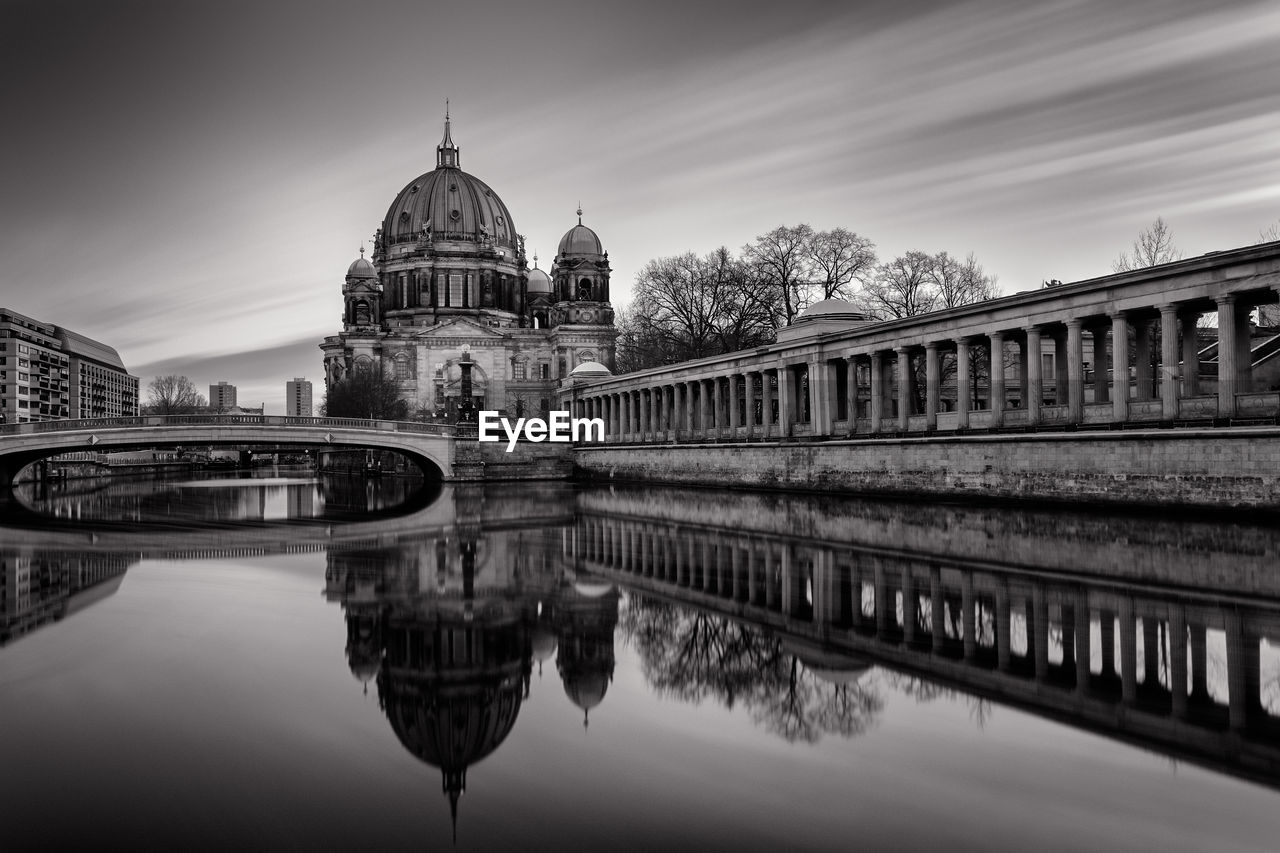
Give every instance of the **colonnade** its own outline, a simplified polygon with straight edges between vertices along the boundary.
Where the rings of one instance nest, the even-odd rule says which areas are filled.
[[[1280,297],[1280,274],[1253,276],[1230,288],[1209,276],[1161,289],[1148,279],[1109,286],[1118,276],[886,323],[856,325],[847,331],[789,335],[787,341],[749,353],[735,353],[565,388],[561,401],[579,417],[602,418],[609,442],[779,439],[793,436],[847,436],[997,428],[1058,428],[1075,425],[1275,418],[1280,415],[1280,335],[1251,352],[1251,314],[1256,307],[1274,305]],[[1202,335],[1200,326],[1217,328]]]

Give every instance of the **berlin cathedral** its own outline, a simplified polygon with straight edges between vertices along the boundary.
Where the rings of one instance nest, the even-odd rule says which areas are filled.
[[[362,254],[349,267],[343,287],[344,306],[342,331],[322,342],[327,386],[357,371],[376,370],[395,381],[413,411],[439,416],[455,414],[461,407],[500,410],[518,415],[547,412],[554,402],[556,388],[577,366],[590,364],[593,372],[613,369],[616,332],[609,292],[609,257],[596,233],[579,220],[561,239],[549,273],[528,265],[523,236],[518,233],[508,207],[488,185],[460,168],[460,152],[452,137],[447,114],[435,169],[412,180],[395,196],[375,237],[371,261]]]

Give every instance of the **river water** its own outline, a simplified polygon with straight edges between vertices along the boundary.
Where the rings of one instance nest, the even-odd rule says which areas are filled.
[[[403,479],[324,479],[283,469],[243,478],[76,482],[19,491],[0,525],[0,843],[6,851],[74,846],[115,849],[802,850],[1275,850],[1280,833],[1280,535],[1275,524],[706,490],[528,484],[429,487]]]

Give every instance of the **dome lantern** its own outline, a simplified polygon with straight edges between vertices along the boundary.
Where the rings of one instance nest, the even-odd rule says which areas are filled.
[[[451,125],[448,107],[448,103],[446,99],[446,114],[443,138],[437,148],[437,168],[460,168],[460,153],[458,148],[451,138]]]

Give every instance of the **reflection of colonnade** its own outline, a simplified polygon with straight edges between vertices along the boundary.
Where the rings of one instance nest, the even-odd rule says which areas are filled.
[[[850,654],[919,672],[992,699],[1020,704],[1032,710],[1274,784],[1280,765],[1280,680],[1263,699],[1262,658],[1280,639],[1280,605],[1226,596],[1157,591],[1132,585],[938,561],[930,556],[645,519],[583,515],[565,554],[583,569],[635,588],[707,609]],[[1276,658],[1267,661],[1280,679]]]
[[[1039,289],[996,300],[873,325],[835,301],[820,303],[779,335],[779,343],[747,353],[739,352],[574,386],[563,392],[562,404],[577,416],[603,418],[607,442],[624,443],[890,434],[985,428],[1051,428],[1075,425],[1276,417],[1280,410],[1280,335],[1251,345],[1250,315],[1260,305],[1270,313],[1280,294],[1280,244],[1272,243],[1082,282]],[[1217,343],[1204,348],[1195,329],[1203,316],[1216,320]]]

